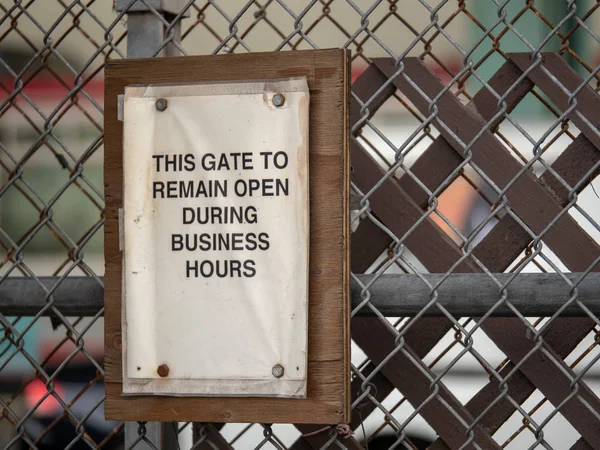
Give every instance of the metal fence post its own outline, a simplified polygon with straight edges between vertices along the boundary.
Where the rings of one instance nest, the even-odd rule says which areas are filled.
[[[181,39],[181,25],[179,21],[173,25],[171,30],[174,34],[172,41],[162,48],[164,42],[168,36],[163,18],[168,21],[180,13],[186,3],[182,0],[148,0],[144,2],[132,0],[117,0],[115,9],[119,12],[127,11],[127,58],[135,58],[173,56],[181,54],[173,43],[179,43]],[[186,12],[183,16],[187,17],[190,14]]]
[[[155,422],[149,422],[145,424],[145,429],[144,440],[140,440],[140,424],[136,422],[125,422],[125,450],[132,448],[138,450],[154,450],[153,446],[160,450],[170,450],[178,448],[178,435],[177,430],[178,426],[176,422],[167,422],[163,423]],[[148,444],[145,440],[150,442],[152,445]]]
[[[127,11],[127,58],[136,58],[172,56],[179,54],[177,48],[169,43],[163,48],[163,44],[167,36],[165,24],[161,18],[175,17],[182,9],[184,2],[180,0],[148,0],[144,2],[131,0],[117,0],[115,7],[118,12]],[[139,432],[141,424],[134,422],[125,422],[125,448],[130,449],[133,445],[136,450],[150,450],[155,446],[158,450],[178,448],[178,422],[149,422],[145,424],[145,438],[151,445],[144,441],[139,441]],[[174,33],[173,42],[179,43],[181,39],[181,25],[178,21],[171,29]]]

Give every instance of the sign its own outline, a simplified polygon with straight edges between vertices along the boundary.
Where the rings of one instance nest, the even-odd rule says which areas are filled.
[[[349,107],[350,64],[347,50],[320,50],[109,61],[105,69],[105,311],[105,416],[113,420],[278,423],[348,423],[350,407],[349,263],[350,208]]]
[[[305,77],[285,80],[166,86],[126,87],[124,99],[124,188],[123,241],[125,264],[125,313],[122,318],[125,340],[124,393],[224,395],[305,397],[306,391],[308,254],[308,135],[309,93]]]

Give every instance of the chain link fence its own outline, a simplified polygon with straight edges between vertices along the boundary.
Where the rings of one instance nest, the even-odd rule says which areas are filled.
[[[0,0],[0,342],[0,448],[85,448],[310,449],[314,448],[551,449],[600,449],[600,277],[600,201],[593,186],[600,167],[600,1],[470,0],[310,0],[219,1],[147,0]],[[251,424],[119,423],[104,421],[102,300],[103,168],[103,67],[107,60],[116,58],[304,49],[342,47],[352,50],[352,281],[352,422],[328,426]]]

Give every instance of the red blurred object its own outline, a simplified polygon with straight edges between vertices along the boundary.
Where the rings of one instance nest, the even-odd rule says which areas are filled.
[[[48,392],[46,385],[41,380],[36,378],[27,385],[24,390],[26,403],[29,408],[34,407]],[[53,395],[48,395],[38,407],[35,412],[36,415],[51,415],[61,408],[60,404]],[[54,390],[56,394],[62,398],[64,393],[62,388],[56,381],[54,384]]]

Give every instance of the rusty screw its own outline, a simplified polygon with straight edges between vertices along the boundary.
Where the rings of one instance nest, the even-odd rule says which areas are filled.
[[[277,364],[273,366],[272,371],[272,375],[277,378],[281,378],[282,377],[284,373],[284,369],[282,365],[278,364]]]
[[[284,105],[285,101],[285,97],[282,94],[278,93],[272,97],[272,99],[273,105],[276,107],[280,107]]]
[[[157,110],[162,112],[162,111],[166,110],[168,104],[167,100],[163,98],[159,98],[158,100],[157,98],[155,105]]]
[[[167,377],[169,373],[169,368],[166,364],[162,364],[157,368],[157,372],[160,377]]]

